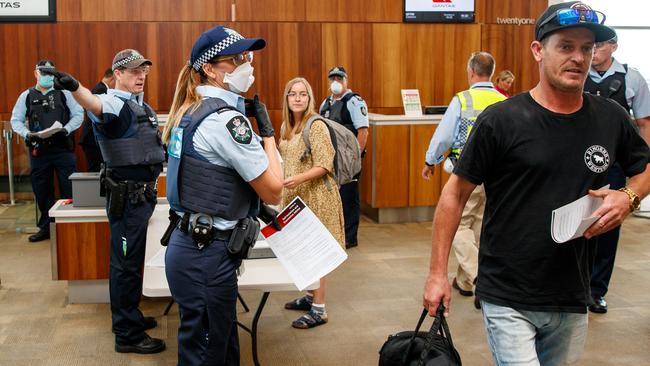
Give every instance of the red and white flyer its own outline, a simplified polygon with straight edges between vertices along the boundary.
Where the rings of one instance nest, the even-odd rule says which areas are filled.
[[[278,214],[278,221],[282,229],[279,231],[270,224],[262,228],[261,232],[278,259],[290,276],[299,290],[303,290],[335,269],[347,259],[347,254],[328,230],[320,221],[300,197],[296,197],[283,211]]]

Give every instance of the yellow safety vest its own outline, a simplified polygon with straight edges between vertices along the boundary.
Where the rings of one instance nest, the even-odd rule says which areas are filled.
[[[475,123],[478,116],[489,106],[506,99],[506,97],[497,91],[492,89],[482,88],[473,88],[455,94],[459,100],[461,105],[460,124],[457,137],[455,143],[456,147],[452,148],[450,155],[453,159],[458,159],[463,148]]]

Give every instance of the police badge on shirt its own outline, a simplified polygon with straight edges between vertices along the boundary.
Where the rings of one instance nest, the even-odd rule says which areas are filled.
[[[242,116],[236,116],[231,119],[227,122],[226,127],[229,131],[230,135],[236,143],[243,144],[249,144],[252,140],[252,130],[247,120]]]

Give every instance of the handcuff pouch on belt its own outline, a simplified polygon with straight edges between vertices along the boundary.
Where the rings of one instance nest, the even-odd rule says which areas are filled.
[[[213,220],[212,216],[201,214],[196,214],[192,221],[191,230],[191,236],[193,240],[200,250],[206,246],[210,244],[214,237],[213,231],[217,229],[213,227]],[[207,218],[208,223],[199,222],[199,218]]]
[[[227,246],[228,252],[230,256],[236,259],[246,259],[249,255],[250,250],[254,247],[255,244],[260,231],[260,223],[255,217],[246,217],[239,220],[234,228]]]

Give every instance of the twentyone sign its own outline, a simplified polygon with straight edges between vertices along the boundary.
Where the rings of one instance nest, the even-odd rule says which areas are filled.
[[[21,22],[25,23],[30,22],[56,22],[56,0],[15,0],[13,1],[0,1],[0,23],[9,22]]]

